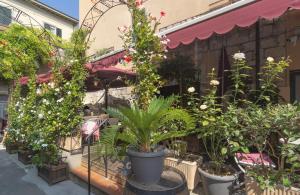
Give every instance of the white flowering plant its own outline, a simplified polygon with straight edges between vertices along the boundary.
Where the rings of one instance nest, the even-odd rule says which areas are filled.
[[[206,153],[210,160],[211,164],[205,169],[212,173],[222,175],[234,173],[227,168],[227,164],[229,164],[230,160],[237,151],[247,153],[252,148],[254,143],[261,143],[257,150],[262,152],[266,149],[265,144],[270,135],[271,130],[267,115],[271,115],[270,113],[264,112],[261,114],[264,110],[264,106],[268,106],[274,104],[270,95],[276,95],[276,81],[279,79],[280,75],[289,64],[289,59],[282,59],[277,62],[270,57],[266,60],[266,64],[262,69],[260,76],[260,85],[259,90],[250,90],[249,81],[252,69],[247,63],[244,53],[238,53],[233,56],[234,63],[230,71],[231,85],[227,94],[221,97],[217,97],[217,89],[220,83],[213,69],[209,76],[209,81],[210,88],[204,96],[199,99],[191,87],[188,91],[190,95],[188,104],[190,112],[194,115],[198,122],[198,130],[199,138],[202,140],[205,147]],[[255,98],[251,97],[255,93]],[[255,135],[254,137],[250,135]]]

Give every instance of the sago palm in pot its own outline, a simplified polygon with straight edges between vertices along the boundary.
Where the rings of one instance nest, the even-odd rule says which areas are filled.
[[[162,173],[165,154],[164,149],[159,144],[161,141],[173,138],[183,137],[190,133],[193,128],[195,127],[193,118],[184,110],[171,107],[175,99],[172,97],[167,99],[159,98],[154,98],[146,109],[142,109],[136,104],[129,108],[123,107],[117,109],[113,108],[110,108],[106,111],[111,115],[120,119],[124,130],[118,135],[118,139],[120,139],[128,145],[127,154],[130,158],[133,173],[137,181],[148,184],[152,184],[158,182]],[[178,123],[182,126],[182,130],[176,131],[168,128],[168,124],[173,121]]]

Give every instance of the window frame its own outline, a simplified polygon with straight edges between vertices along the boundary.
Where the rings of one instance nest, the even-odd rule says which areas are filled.
[[[48,30],[57,36],[61,38],[62,38],[62,29],[57,27],[56,26],[46,22],[44,22],[44,27],[47,31]],[[49,28],[51,28],[55,29],[55,33],[52,32],[51,29],[48,29],[47,26],[49,26]]]

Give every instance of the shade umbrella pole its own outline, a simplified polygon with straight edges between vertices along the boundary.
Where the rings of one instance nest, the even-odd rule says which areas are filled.
[[[109,108],[108,107],[108,96],[109,84],[106,84],[105,87],[105,109]]]

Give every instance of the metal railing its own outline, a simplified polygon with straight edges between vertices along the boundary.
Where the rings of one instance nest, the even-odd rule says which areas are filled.
[[[88,144],[87,143],[88,149],[88,195],[92,194],[91,193],[91,183],[90,179],[91,175],[91,160],[90,151],[91,139],[96,131],[99,130],[100,132],[100,128],[106,124],[107,124],[108,120],[109,119],[97,119],[98,127],[99,128],[94,128],[94,130],[87,135],[86,138],[85,138]]]

